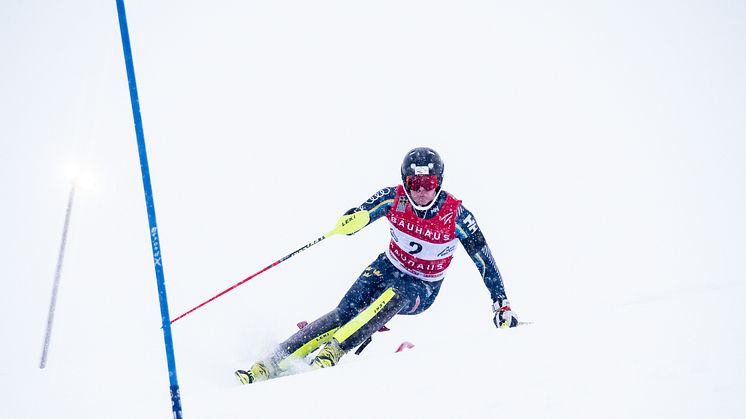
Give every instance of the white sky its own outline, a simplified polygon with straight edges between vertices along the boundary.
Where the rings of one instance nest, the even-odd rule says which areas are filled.
[[[396,184],[401,157],[414,146],[427,145],[439,151],[446,161],[445,187],[474,211],[502,270],[514,309],[527,320],[555,319],[559,311],[584,314],[671,293],[692,292],[692,311],[705,305],[695,297],[700,290],[741,284],[746,273],[746,33],[746,5],[738,1],[539,1],[213,2],[129,0],[127,7],[172,313],[177,314],[326,232],[339,215],[383,186]],[[112,344],[90,330],[116,329],[122,346],[159,320],[135,138],[114,1],[9,1],[0,4],[0,191],[0,336],[2,356],[16,368],[36,367],[68,193],[64,172],[72,160],[86,167],[96,182],[76,197],[55,334],[77,337],[69,347],[53,346],[53,359],[93,363],[91,354]],[[353,239],[329,241],[276,268],[216,304],[231,306],[236,318],[194,314],[205,328],[220,325],[236,332],[257,327],[250,315],[263,312],[266,304],[282,313],[261,328],[269,342],[286,334],[273,328],[331,308],[364,266],[386,245],[385,226],[380,222]],[[461,315],[489,321],[489,300],[464,252],[448,277],[440,303]],[[155,369],[164,364],[159,340],[153,342]],[[284,281],[284,293],[278,294],[271,281]]]

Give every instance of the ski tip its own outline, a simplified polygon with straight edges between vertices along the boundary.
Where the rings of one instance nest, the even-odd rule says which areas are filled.
[[[414,347],[415,346],[413,343],[406,341],[404,341],[399,345],[395,351],[395,353],[398,353],[403,351],[406,349],[410,349]]]

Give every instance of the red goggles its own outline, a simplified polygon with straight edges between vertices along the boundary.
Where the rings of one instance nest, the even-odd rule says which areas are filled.
[[[435,175],[419,175],[415,176],[407,176],[405,180],[405,185],[408,190],[418,191],[421,187],[428,191],[434,190],[439,186],[438,177]]]

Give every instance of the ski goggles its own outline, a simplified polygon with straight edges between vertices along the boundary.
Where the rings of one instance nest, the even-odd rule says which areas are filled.
[[[405,179],[405,185],[408,190],[412,190],[417,191],[421,188],[424,188],[427,192],[435,189],[439,186],[438,177],[435,175],[418,175],[416,176],[407,176]]]

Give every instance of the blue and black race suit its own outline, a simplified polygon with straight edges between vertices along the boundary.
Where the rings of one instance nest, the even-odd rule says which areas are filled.
[[[417,278],[396,268],[382,252],[362,273],[345,294],[336,308],[308,325],[280,345],[273,355],[274,362],[281,365],[282,360],[302,357],[334,337],[337,330],[346,330],[339,346],[346,351],[359,345],[374,333],[396,314],[414,315],[422,312],[433,304],[443,280],[428,281]],[[493,301],[506,299],[503,281],[486,241],[473,214],[460,203],[456,215],[456,236],[476,266],[491,296]],[[391,209],[395,199],[397,187],[388,187],[380,190],[359,206],[351,209],[347,213],[363,210],[370,211],[370,224],[385,216]],[[436,196],[436,202],[428,209],[414,212],[421,219],[426,220],[436,216],[449,196],[444,190]],[[371,311],[370,315],[363,315],[366,310]]]

